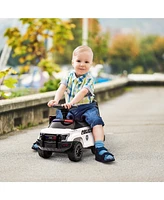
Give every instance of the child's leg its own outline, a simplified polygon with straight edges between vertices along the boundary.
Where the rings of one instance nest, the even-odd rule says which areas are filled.
[[[38,150],[38,146],[37,142],[38,141],[34,142],[31,148],[36,151]]]
[[[93,107],[91,109],[85,110],[83,105],[82,109],[83,111],[83,112],[82,116],[80,112],[78,112],[82,119],[82,117],[84,117],[86,122],[90,125],[93,130],[93,134],[95,142],[95,146],[96,150],[95,157],[96,160],[102,162],[110,162],[115,160],[113,155],[110,153],[108,151],[104,146],[104,133],[103,129],[104,123],[102,119],[99,114],[99,112],[96,106],[95,105],[97,104],[93,104]]]
[[[95,142],[95,150],[96,148],[95,159],[98,161],[103,162],[105,163],[110,162],[115,160],[114,155],[109,152],[108,151],[104,146],[104,131],[102,125],[97,125],[93,127],[93,134]]]
[[[93,130],[93,134],[95,142],[96,141],[104,141],[104,130],[102,126],[103,125],[97,125],[95,126],[94,126],[92,130]]]

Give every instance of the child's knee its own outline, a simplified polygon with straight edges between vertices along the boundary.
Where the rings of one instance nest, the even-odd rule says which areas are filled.
[[[86,121],[91,127],[92,128],[97,125],[101,125],[104,126],[104,123],[101,117],[96,117],[96,116],[92,118],[86,118]]]

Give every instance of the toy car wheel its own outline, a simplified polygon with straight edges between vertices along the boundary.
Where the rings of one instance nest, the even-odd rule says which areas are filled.
[[[44,151],[38,148],[38,152],[39,156],[46,159],[51,157],[52,153],[51,151]]]
[[[77,141],[73,142],[73,144],[71,148],[68,152],[68,158],[72,161],[76,162],[80,161],[83,155],[83,147],[81,143],[82,142],[78,142]]]
[[[91,146],[91,151],[95,156],[95,146]]]

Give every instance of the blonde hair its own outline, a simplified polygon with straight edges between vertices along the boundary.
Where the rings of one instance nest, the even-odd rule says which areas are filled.
[[[79,47],[75,48],[72,54],[72,58],[78,54],[80,52],[86,52],[86,51],[91,53],[92,58],[93,60],[93,52],[91,48],[89,46],[85,45],[80,45],[82,46],[77,46]]]

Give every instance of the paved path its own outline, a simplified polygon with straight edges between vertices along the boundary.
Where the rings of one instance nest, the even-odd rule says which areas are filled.
[[[39,157],[37,153],[31,150],[31,146],[38,136],[40,129],[46,126],[45,124],[18,132],[14,132],[7,136],[0,137],[0,181],[21,182],[71,182],[106,182],[153,182],[164,181],[164,87],[141,87],[139,88],[133,88],[122,95],[109,101],[105,102],[99,104],[101,114],[105,122],[106,141],[105,142],[107,148],[115,155],[116,161],[110,164],[103,164],[94,160],[94,157],[90,150],[85,150],[83,160],[77,163],[71,162],[68,158],[66,154],[55,154],[48,160]]]

